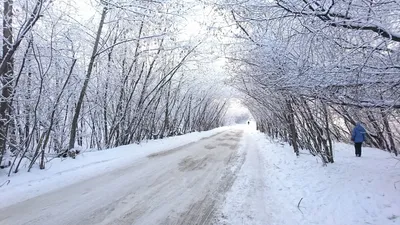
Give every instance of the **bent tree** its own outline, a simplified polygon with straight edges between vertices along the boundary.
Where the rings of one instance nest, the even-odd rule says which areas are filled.
[[[94,65],[94,62],[98,53],[98,48],[104,24],[108,9],[108,6],[104,6],[103,11],[102,9],[101,17],[96,35],[92,53],[91,55],[86,74],[82,88],[80,92],[78,102],[77,102],[72,122],[71,126],[70,137],[69,143],[68,150],[73,149],[75,144],[76,139],[76,135],[78,123],[78,119],[80,115],[81,110],[84,98],[86,94],[86,91],[88,87],[89,81],[91,77]]]

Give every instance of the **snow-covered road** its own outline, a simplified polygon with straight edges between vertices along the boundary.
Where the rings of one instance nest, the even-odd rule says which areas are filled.
[[[244,160],[244,154],[239,154],[243,129],[231,129],[224,132],[178,148],[153,154],[137,161],[128,167],[108,172],[104,174],[40,196],[0,209],[0,224],[15,225],[41,225],[114,224],[122,225],[127,224],[209,224],[216,208],[234,182],[236,174]]]

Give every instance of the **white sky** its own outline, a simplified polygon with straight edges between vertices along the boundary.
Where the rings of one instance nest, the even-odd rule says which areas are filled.
[[[83,19],[84,20],[90,19],[91,18],[97,14],[99,9],[95,7],[96,3],[95,1],[91,0],[71,0],[71,4],[73,2],[74,5],[77,9],[76,13],[80,16],[79,17]]]

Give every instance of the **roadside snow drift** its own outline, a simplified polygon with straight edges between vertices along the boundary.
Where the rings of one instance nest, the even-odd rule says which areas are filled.
[[[362,158],[355,158],[354,153],[354,146],[345,144],[336,144],[334,148],[335,163],[323,168],[320,159],[303,152],[298,159],[289,146],[269,141],[264,135],[253,130],[248,130],[245,138],[247,149],[246,159],[231,190],[228,194],[216,223],[230,225],[242,224],[261,225],[312,225],[362,225],[366,224],[383,225],[400,224],[400,165],[399,161],[386,152],[377,149],[363,148]]]

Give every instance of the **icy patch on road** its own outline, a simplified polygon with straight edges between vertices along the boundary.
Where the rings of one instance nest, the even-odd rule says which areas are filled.
[[[354,155],[354,146],[340,143],[334,145],[335,163],[323,168],[319,158],[311,156],[305,151],[297,158],[290,146],[271,142],[262,134],[254,131],[246,133],[247,153],[246,160],[241,169],[234,184],[228,193],[220,215],[216,224],[225,225],[237,225],[242,224],[295,225],[359,225],[370,224],[383,225],[400,224],[400,162],[387,153],[377,149],[363,148],[363,156],[357,159]]]
[[[217,134],[231,128],[232,127],[224,127],[202,132],[196,132],[180,136],[166,138],[159,140],[153,140],[139,144],[128,145],[100,151],[84,152],[79,155],[76,159],[67,159],[57,158],[47,163],[45,170],[33,169],[30,173],[26,172],[28,164],[23,165],[19,173],[14,174],[10,177],[7,177],[8,170],[0,170],[0,185],[4,183],[0,190],[0,208],[8,206],[45,193],[57,189],[64,187],[83,180],[103,174],[111,170],[117,169],[131,164],[136,161],[140,160],[151,154],[155,154],[192,143]]]

